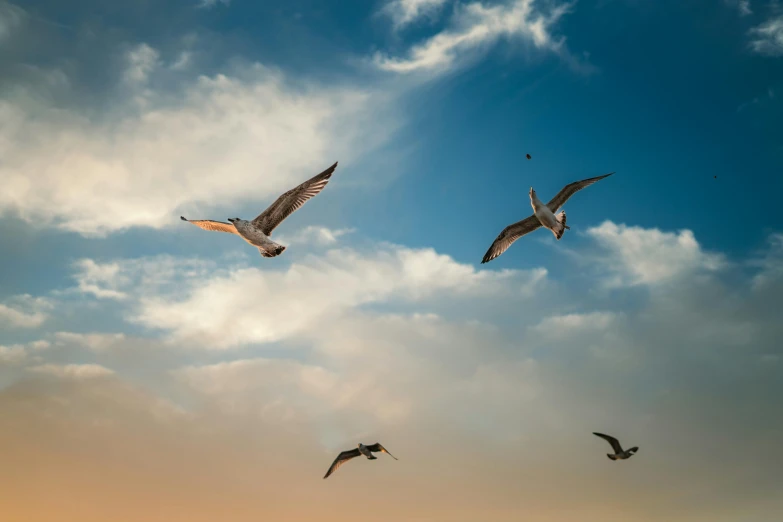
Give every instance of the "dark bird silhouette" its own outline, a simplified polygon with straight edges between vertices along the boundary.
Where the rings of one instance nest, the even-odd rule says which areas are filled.
[[[372,452],[379,452],[387,454],[396,460],[399,460],[389,453],[379,442],[368,446],[359,443],[356,449],[341,452],[334,461],[323,478],[325,479],[331,475],[335,471],[346,462],[363,454],[369,460],[375,460],[378,458],[374,456],[373,457]]]
[[[607,454],[607,457],[612,460],[624,460],[629,458],[635,454],[639,448],[635,446],[624,451],[617,438],[600,433],[593,432],[593,434],[607,441],[612,447],[615,453],[613,454]]]

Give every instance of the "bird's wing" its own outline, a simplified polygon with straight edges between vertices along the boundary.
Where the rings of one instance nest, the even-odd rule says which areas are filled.
[[[355,449],[341,452],[334,461],[331,465],[329,469],[323,478],[325,479],[329,476],[341,466],[346,462],[353,458],[357,457],[361,455],[361,453],[358,448]]]
[[[558,209],[564,205],[567,200],[577,192],[582,189],[597,182],[598,181],[614,174],[614,172],[608,174],[583,180],[571,183],[565,186],[547,205],[552,212],[556,213]]]
[[[189,220],[182,216],[181,215],[181,220],[191,223],[205,230],[212,231],[217,231],[235,234],[238,234],[233,224],[219,221],[209,220]]]
[[[366,446],[369,451],[374,452],[380,452],[388,454],[390,456],[396,460],[399,460],[395,457],[379,443],[375,443],[375,444],[367,446]]]
[[[302,206],[304,203],[316,195],[325,187],[337,165],[337,161],[331,167],[280,196],[277,200],[252,221],[253,225],[261,229],[268,236],[287,217]]]
[[[515,241],[519,238],[535,230],[542,225],[535,215],[531,215],[530,217],[506,227],[499,235],[483,257],[482,264],[491,261],[505,252],[511,245]]]
[[[604,439],[609,442],[616,454],[622,453],[623,451],[622,447],[617,439],[611,436],[599,433],[593,432],[593,434]]]

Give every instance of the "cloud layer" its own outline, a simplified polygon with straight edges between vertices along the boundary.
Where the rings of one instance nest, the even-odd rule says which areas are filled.
[[[38,348],[23,344],[0,353],[26,355],[6,368],[17,368],[15,384],[0,391],[0,436],[8,457],[3,465],[14,478],[6,508],[12,520],[51,516],[48,506],[22,502],[35,489],[58,480],[72,468],[68,455],[79,451],[80,471],[51,499],[60,514],[97,521],[120,502],[156,501],[158,516],[210,517],[218,504],[232,503],[237,521],[272,515],[302,520],[335,508],[344,495],[364,495],[381,488],[404,500],[378,514],[379,520],[427,518],[467,521],[490,514],[493,520],[517,520],[521,511],[554,522],[578,510],[583,521],[605,520],[621,512],[624,520],[722,521],[781,508],[773,492],[781,463],[773,450],[783,431],[777,410],[781,387],[781,329],[774,306],[783,287],[780,237],[771,235],[769,247],[753,259],[727,262],[724,254],[705,252],[689,231],[670,232],[606,223],[589,230],[578,257],[615,260],[599,278],[574,264],[563,269],[576,276],[565,288],[547,271],[478,271],[431,250],[379,244],[364,249],[338,242],[318,257],[304,252],[285,269],[247,267],[242,260],[220,262],[161,256],[75,263],[77,294],[61,293],[71,307],[110,306],[127,321],[127,331],[43,333]],[[336,453],[357,443],[382,441],[401,461],[352,462],[324,483],[321,477]],[[624,467],[607,464],[608,446],[589,432],[607,431],[642,448]],[[339,511],[341,520],[364,520],[371,505],[359,502]],[[663,272],[639,263],[651,255],[643,246],[673,261]],[[101,274],[90,288],[79,284],[84,271]],[[297,504],[290,496],[291,483],[311,501]],[[141,514],[125,509],[118,520],[138,520]],[[95,482],[98,476],[114,478],[110,489]],[[99,491],[100,502],[80,502]]]

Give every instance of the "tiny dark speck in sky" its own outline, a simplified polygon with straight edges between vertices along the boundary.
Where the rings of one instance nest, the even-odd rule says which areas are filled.
[[[529,160],[531,159],[531,155],[530,154],[526,154],[526,158]]]

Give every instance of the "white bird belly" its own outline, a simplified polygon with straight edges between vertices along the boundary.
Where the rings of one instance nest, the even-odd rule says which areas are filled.
[[[555,216],[549,208],[545,204],[534,208],[534,213],[541,224],[546,228],[552,230],[556,227],[557,221]]]

